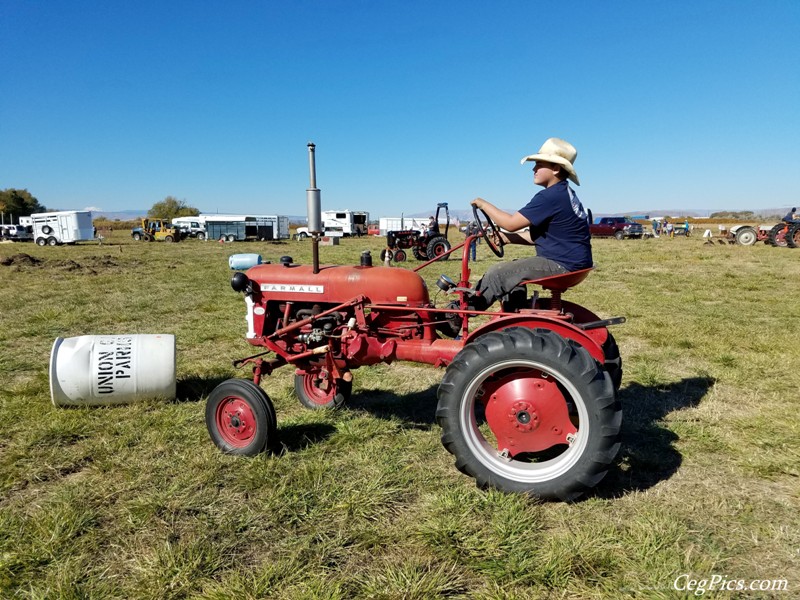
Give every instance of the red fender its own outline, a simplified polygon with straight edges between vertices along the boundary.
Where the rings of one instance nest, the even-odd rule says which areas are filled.
[[[584,331],[563,320],[528,314],[522,314],[495,319],[471,332],[466,339],[464,343],[470,343],[482,335],[490,332],[503,330],[512,327],[524,327],[530,329],[541,328],[551,330],[565,338],[574,340],[587,350],[593,358],[602,364],[605,362],[605,356],[601,346],[602,342],[598,343],[596,336],[598,330],[590,330],[596,334],[591,336],[588,331]]]

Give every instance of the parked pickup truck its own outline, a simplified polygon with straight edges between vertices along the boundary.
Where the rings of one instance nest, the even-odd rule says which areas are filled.
[[[626,238],[636,238],[641,239],[644,233],[643,226],[625,217],[606,217],[598,219],[598,222],[590,225],[591,237],[614,237],[619,240]]]

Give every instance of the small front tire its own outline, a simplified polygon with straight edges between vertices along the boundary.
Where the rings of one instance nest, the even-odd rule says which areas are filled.
[[[276,437],[276,417],[273,405],[266,393],[251,381],[242,379],[229,379],[216,387],[208,397],[205,412],[205,421],[212,440],[224,453],[247,456],[254,456],[263,452],[273,445]]]
[[[327,408],[339,408],[350,398],[352,390],[352,381],[346,381],[339,379],[333,381],[317,372],[302,372],[295,375],[294,384],[295,392],[302,405],[309,409],[316,410]]]

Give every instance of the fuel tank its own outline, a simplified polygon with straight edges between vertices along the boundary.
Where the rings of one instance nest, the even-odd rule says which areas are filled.
[[[423,279],[416,273],[402,268],[378,266],[355,266],[343,265],[321,266],[318,273],[314,275],[312,265],[301,265],[264,264],[250,268],[246,273],[249,279],[257,283],[262,296],[269,300],[332,303],[341,303],[360,295],[366,296],[370,304],[399,304],[415,307],[423,306],[429,303],[428,289]]]

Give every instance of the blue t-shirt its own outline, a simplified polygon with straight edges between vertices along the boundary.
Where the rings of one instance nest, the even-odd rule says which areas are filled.
[[[593,263],[592,258],[588,215],[574,192],[564,180],[537,193],[526,206],[518,211],[531,223],[531,238],[536,241],[537,255],[557,262],[569,271],[574,271],[591,267]]]

